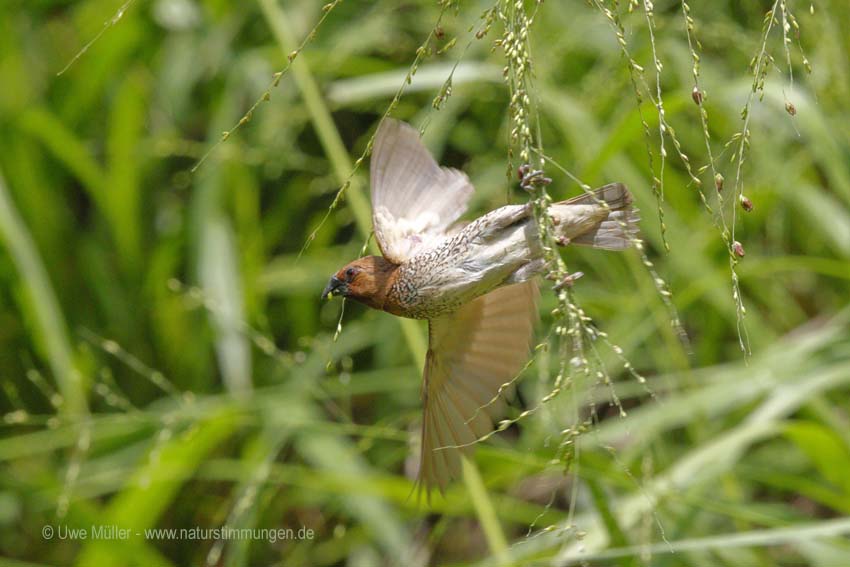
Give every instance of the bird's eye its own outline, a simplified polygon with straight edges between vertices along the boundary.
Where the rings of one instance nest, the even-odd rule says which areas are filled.
[[[357,272],[354,268],[349,268],[345,271],[345,275],[348,280],[351,281],[354,276],[355,276]]]

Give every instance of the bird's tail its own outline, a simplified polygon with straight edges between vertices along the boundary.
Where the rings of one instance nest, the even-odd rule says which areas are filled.
[[[583,245],[610,250],[624,250],[637,238],[639,217],[637,209],[632,206],[632,196],[623,184],[615,183],[604,186],[593,191],[550,206],[549,213],[552,217],[558,237],[565,243]]]

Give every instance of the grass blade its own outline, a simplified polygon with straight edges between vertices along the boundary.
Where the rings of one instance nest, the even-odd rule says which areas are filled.
[[[12,257],[26,293],[27,301],[25,310],[31,312],[31,319],[37,330],[36,343],[44,349],[45,358],[50,366],[64,400],[62,409],[69,414],[79,416],[87,412],[86,394],[81,374],[75,365],[73,353],[60,306],[32,238],[14,206],[6,186],[2,171],[0,171],[0,235]]]

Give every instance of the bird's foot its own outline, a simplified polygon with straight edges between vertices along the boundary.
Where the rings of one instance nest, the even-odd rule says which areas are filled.
[[[549,185],[552,181],[552,179],[544,176],[544,170],[533,170],[530,164],[524,164],[518,167],[518,176],[520,181],[520,185],[523,190],[530,192],[539,187]]]
[[[574,282],[584,276],[583,272],[578,271],[571,274],[568,274],[564,277],[553,287],[553,291],[559,291],[565,288],[573,286]]]

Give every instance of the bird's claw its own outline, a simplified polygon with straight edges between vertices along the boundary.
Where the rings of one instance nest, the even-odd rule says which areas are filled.
[[[573,283],[585,275],[580,270],[571,274],[568,274],[558,283],[553,287],[553,291],[559,291],[567,287],[572,287]]]
[[[533,170],[530,164],[524,164],[518,167],[518,175],[521,188],[530,192],[539,187],[549,185],[552,181],[552,179],[544,176],[544,170]]]

